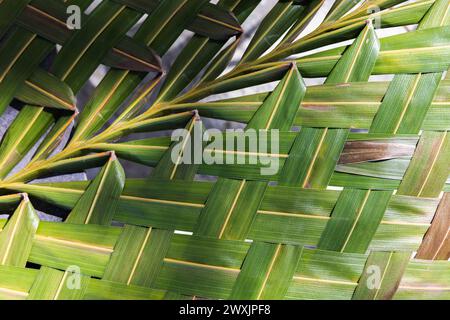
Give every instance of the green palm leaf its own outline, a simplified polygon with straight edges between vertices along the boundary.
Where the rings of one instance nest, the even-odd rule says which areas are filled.
[[[450,187],[450,77],[450,20],[448,0],[377,0],[358,4],[348,0],[278,1],[269,8],[264,0],[222,0],[213,3],[205,0],[103,0],[91,8],[92,0],[59,1],[55,0],[0,0],[0,115],[13,117],[1,132],[0,161],[0,299],[80,300],[101,299],[392,299],[450,299],[449,229]],[[219,121],[240,122],[243,129],[232,138],[244,144],[214,146],[215,139],[228,138],[227,130],[210,136],[208,129],[223,126]],[[70,31],[66,24],[68,4],[81,7],[81,29]],[[88,180],[61,182],[50,178],[77,173],[100,167]],[[151,168],[137,178],[131,178],[125,159]],[[272,148],[260,149],[245,141],[253,131],[267,135],[256,139],[258,146],[267,141]],[[192,153],[189,136],[201,135],[202,154]],[[202,153],[224,156],[233,163],[208,163]],[[252,31],[246,28],[260,12],[266,12]],[[262,174],[272,160],[279,168],[270,175]],[[181,143],[170,136],[175,129],[184,129]],[[49,222],[39,211],[62,219]]]

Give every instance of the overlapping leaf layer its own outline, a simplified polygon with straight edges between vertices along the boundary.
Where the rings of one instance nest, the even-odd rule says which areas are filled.
[[[448,0],[381,0],[363,1],[356,6],[353,1],[336,0],[330,8],[326,0],[277,1],[261,22],[238,63],[228,69],[246,32],[242,26],[262,0],[220,0],[216,5],[203,0],[104,0],[94,4],[92,0],[0,0],[0,113],[13,103],[19,111],[0,143],[0,213],[7,216],[0,220],[0,299],[450,299],[450,94],[450,4]],[[275,175],[261,175],[264,160],[251,164],[183,164],[188,145],[183,145],[175,162],[170,156],[176,146],[166,133],[171,129],[203,130],[202,117],[246,123],[246,128],[266,131],[279,130],[279,150],[214,150],[239,159],[276,159],[281,167]],[[109,67],[85,106],[76,105],[75,97],[100,65]],[[93,181],[45,182],[35,180],[95,168],[102,167]],[[193,33],[169,70],[164,70],[161,60],[185,29]],[[273,91],[224,99],[210,96],[277,81]],[[153,167],[150,176],[127,180],[120,158]],[[81,8],[81,29],[70,30],[66,24],[68,6]],[[63,222],[40,221],[36,210],[63,213]],[[378,28],[407,27],[406,32],[380,38]],[[132,134],[158,132],[154,137],[139,140]],[[326,78],[321,85],[307,85],[309,78]],[[321,22],[315,30],[304,32],[313,20]],[[393,75],[389,81],[378,81],[373,75]],[[218,179],[206,181],[197,175],[214,176]],[[137,32],[128,32],[138,23]],[[71,130],[69,141],[63,138]]]

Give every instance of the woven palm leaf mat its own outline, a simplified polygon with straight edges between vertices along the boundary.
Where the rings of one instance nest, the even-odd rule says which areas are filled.
[[[84,17],[81,30],[69,30],[66,26],[66,7],[74,4],[85,10],[92,2],[88,0],[0,0],[0,112],[14,100],[23,104],[3,138],[0,149],[0,209],[8,217],[0,220],[0,299],[450,299],[450,193],[450,108],[450,78],[447,72],[450,62],[449,0],[428,0],[392,6],[402,1],[376,1],[382,8],[378,16],[383,27],[418,24],[417,30],[382,38],[377,37],[373,19],[355,11],[353,19],[339,20],[339,7],[333,7],[337,22],[322,35],[279,47],[271,61],[263,61],[228,81],[216,81],[231,58],[243,22],[259,2],[247,0],[224,0],[215,5],[199,1],[172,1],[104,0]],[[279,152],[269,155],[278,159],[280,168],[273,176],[261,175],[262,164],[185,164],[169,161],[174,145],[168,136],[136,140],[118,140],[130,134],[184,128],[191,132],[206,117],[246,123],[246,129],[279,130]],[[195,33],[171,68],[152,107],[144,109],[149,94],[162,80],[161,58],[185,29]],[[79,115],[73,94],[79,92],[100,64],[110,68]],[[223,100],[200,100],[211,95],[278,80],[274,91]],[[322,1],[280,1],[272,15],[289,10],[300,21],[308,20],[303,14],[316,12]],[[92,181],[41,183],[33,180],[98,167],[103,168]],[[149,177],[126,179],[119,158],[155,167]],[[61,222],[40,221],[35,211],[42,207],[62,209],[68,213]],[[354,42],[301,57],[286,59],[292,55],[352,38]],[[76,126],[65,149],[56,155],[53,151],[74,121]],[[213,63],[195,90],[182,92],[209,62]],[[39,144],[28,165],[16,172],[10,173],[35,144]],[[135,35],[126,34],[145,13],[149,15]],[[327,78],[322,85],[306,86],[304,78]],[[390,81],[372,81],[371,75],[395,74]],[[56,55],[48,69],[42,63],[50,53]],[[217,177],[214,181],[198,181],[197,174]],[[263,53],[248,52],[243,60],[250,61]],[[230,38],[232,43],[217,54]],[[250,157],[252,150],[245,150],[244,157]]]

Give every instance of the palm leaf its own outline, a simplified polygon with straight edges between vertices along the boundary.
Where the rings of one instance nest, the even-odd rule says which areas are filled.
[[[310,299],[450,299],[449,235],[450,149],[449,75],[450,59],[449,0],[377,0],[369,2],[335,1],[327,12],[323,12],[328,1],[279,1],[261,18],[248,42],[246,24],[265,3],[253,0],[221,0],[214,4],[204,0],[103,0],[88,13],[92,0],[59,1],[55,0],[13,1],[0,1],[0,115],[9,107],[19,109],[0,141],[0,211],[0,257],[0,299]],[[227,156],[234,164],[184,161],[198,159],[185,139],[181,145],[169,137],[174,129],[185,129],[184,138],[192,134],[204,135],[207,128],[219,125],[204,118],[241,122],[245,128],[234,137],[243,140],[254,130],[265,133],[273,149],[256,150],[249,144],[212,148],[213,137],[202,142],[206,153]],[[101,168],[90,180],[61,182],[42,180],[92,169]],[[66,9],[71,3],[81,7],[82,29],[68,30]],[[152,167],[149,177],[130,178],[122,159]],[[415,29],[380,37],[387,28],[417,25]],[[280,169],[272,175],[261,174],[270,160],[276,160]],[[61,221],[46,221],[37,211],[61,217]],[[71,290],[73,272],[78,273],[78,290]],[[92,91],[85,85],[100,74]],[[108,67],[103,74],[96,72],[101,64]],[[373,283],[373,271],[380,273],[377,283]],[[185,31],[192,33],[180,46]],[[254,91],[254,86],[267,85],[263,89]],[[388,74],[394,78],[373,79]],[[173,63],[166,63],[174,52]]]

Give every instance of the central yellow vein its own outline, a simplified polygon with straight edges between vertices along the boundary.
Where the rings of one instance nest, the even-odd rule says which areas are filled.
[[[364,16],[345,20],[339,23],[332,23],[332,30],[330,30],[330,26],[328,26],[324,29],[320,28],[315,31],[308,34],[305,38],[299,39],[293,42],[292,45],[300,44],[304,45],[307,43],[317,41],[318,38],[330,36],[328,35],[333,34],[337,34],[345,30],[352,30],[356,27],[363,26],[367,18],[364,13]],[[392,14],[403,11],[408,10],[415,7],[422,7],[428,9],[436,0],[430,0],[428,1],[422,1],[408,5],[402,6],[398,8],[390,8],[371,14],[372,18],[376,18],[384,15],[387,13]],[[293,47],[290,46],[285,49],[279,51],[279,55],[290,53],[289,50]],[[354,11],[355,15],[359,11]]]
[[[25,190],[31,190],[31,191],[35,190],[39,190],[44,191],[46,190],[50,192],[56,192],[60,191],[69,193],[80,194],[80,195],[84,193],[84,190],[77,189],[63,188],[54,187],[48,186],[39,186],[30,184],[14,183],[10,183],[12,184],[8,184],[8,186],[14,189],[15,188],[24,190],[24,192],[29,192]]]
[[[311,219],[324,220],[326,221],[331,219],[331,217],[329,216],[323,216],[310,214],[306,214],[290,212],[271,211],[267,210],[257,210],[257,213],[266,215],[281,216],[297,218]],[[380,224],[395,225],[414,226],[418,226],[429,227],[431,223],[419,223],[403,221],[393,221],[381,220]]]
[[[284,44],[288,41],[295,41],[295,39],[293,39],[293,35],[295,35],[298,31],[303,29],[305,25],[307,25],[319,10],[322,7],[324,0],[320,0],[320,3],[319,3],[312,8],[302,19],[295,24],[283,39],[281,43],[279,44]]]
[[[27,6],[28,10],[29,9],[36,12],[41,15],[42,15],[52,20],[61,26],[62,26],[65,28],[67,28],[67,24],[64,22],[49,14],[29,4]]]
[[[47,169],[53,168],[57,168],[66,164],[75,162],[80,161],[88,161],[94,159],[100,159],[104,157],[110,156],[111,152],[107,151],[108,152],[103,152],[92,154],[90,154],[86,156],[82,156],[71,158],[59,160],[52,163],[47,164],[43,165],[40,169],[44,168]],[[38,170],[39,168],[38,169],[34,169],[34,170]]]
[[[417,53],[425,51],[425,52],[430,51],[445,50],[450,48],[450,45],[445,45],[441,46],[431,46],[427,47],[411,48],[400,49],[390,50],[384,50],[380,52],[380,58],[382,58],[382,56],[389,55],[400,55],[401,52],[409,52],[407,53],[415,52]]]
[[[209,38],[204,38],[206,39],[203,39],[202,43],[191,56],[189,59],[179,71],[178,73],[177,71],[177,76],[173,76],[172,80],[164,84],[165,88],[165,90],[160,93],[159,92],[159,97],[162,97],[166,94],[166,92],[172,88],[172,84],[179,79],[179,78],[183,73],[191,64],[204,47],[209,41]],[[160,98],[158,98],[156,102],[160,102]]]
[[[379,11],[372,14],[372,17],[376,17],[385,15],[387,13],[391,13],[391,14],[408,10],[412,8],[419,7],[429,8],[431,5],[435,3],[435,0],[430,0],[426,1],[420,1],[413,3],[401,6],[400,7],[388,8],[384,10]],[[368,3],[369,6],[372,6],[372,4]],[[358,19],[362,19],[360,18],[355,18]]]
[[[236,7],[240,4],[242,0],[237,0],[239,1],[235,1],[234,4],[232,4],[229,8],[229,9],[232,13]]]
[[[37,36],[36,34],[33,34],[30,38],[22,47],[12,60],[8,66],[6,68],[0,77],[0,83],[2,82],[8,73],[12,68],[14,65],[29,46],[31,43]]]
[[[177,156],[176,160],[169,179],[172,180],[174,179],[175,175],[184,155],[185,149],[188,142],[191,141],[191,133],[194,127],[196,120],[197,119],[192,119],[191,123],[189,124],[188,131],[187,135],[184,138],[180,151]]]
[[[252,101],[254,102],[248,101],[212,101],[210,102],[203,102],[195,103],[196,106],[207,106],[214,105],[212,106],[221,105],[227,106],[230,105],[242,106],[242,104],[260,106],[262,102],[258,101]],[[182,103],[180,104],[174,105],[172,106],[179,107],[183,107],[192,105],[192,103]]]
[[[237,76],[230,79],[226,79],[222,81],[220,81],[220,84],[223,85],[229,83],[234,83],[239,81],[239,80],[248,78],[250,76],[254,76],[270,72],[275,70],[279,70],[280,68],[287,67],[287,65],[292,65],[292,63],[280,62],[275,65],[276,66],[261,69],[254,71],[250,73]],[[174,101],[175,105],[178,102],[176,98]],[[211,86],[214,87],[214,85]]]
[[[155,65],[148,62],[138,57],[132,55],[117,48],[113,48],[113,50],[121,55],[122,55],[131,59],[139,62],[149,67],[158,71],[161,71],[160,68]]]
[[[376,300],[377,297],[380,289],[382,285],[386,274],[389,268],[390,263],[393,253],[394,252],[390,252],[389,255],[388,260],[387,262],[381,278],[379,284],[376,288],[376,291],[373,300]]]
[[[433,256],[431,260],[435,260],[435,259],[439,253],[441,249],[448,240],[447,238],[449,234],[450,228],[448,228],[446,233],[442,239],[441,243],[440,244],[436,250],[436,251]]]
[[[392,225],[396,225],[413,226],[419,226],[428,227],[432,224],[428,223],[419,223],[411,222],[393,221],[389,221],[383,220],[379,223],[381,224]]]
[[[343,9],[339,9],[343,7],[344,7],[344,8],[345,12],[349,10],[346,10],[345,7],[348,3],[347,2],[347,1],[340,1],[342,2],[338,2],[334,3],[337,4],[335,8],[327,14],[327,17],[324,22],[330,22],[329,17],[332,13],[338,12],[342,10]],[[331,20],[332,22],[336,21],[336,19],[332,20]],[[345,15],[345,13],[343,14]]]
[[[366,41],[367,36],[370,29],[369,30],[369,26],[367,26],[364,30],[359,44],[357,45],[355,54],[352,57],[351,63],[349,68],[346,70],[348,70],[346,76],[345,74],[345,78],[344,83],[350,82],[349,81],[349,80],[353,72],[354,66],[355,68],[356,63],[361,51],[363,46]]]
[[[424,189],[433,170],[440,153],[442,148],[444,144],[444,142],[447,136],[448,131],[445,131],[444,135],[442,137],[441,141],[440,141],[438,149],[434,155],[430,167],[424,180],[419,191],[417,196],[420,197]]]
[[[199,208],[202,208],[206,205],[196,203],[184,202],[169,200],[158,199],[148,198],[143,198],[139,197],[129,196],[122,195],[121,197],[120,195],[120,199],[131,200],[135,201],[148,202],[166,204],[183,206]]]
[[[230,24],[213,18],[207,16],[202,14],[198,14],[197,17],[204,19],[217,24],[220,25],[224,26],[230,29],[240,32],[243,30]]]
[[[322,106],[322,105],[326,106],[343,105],[364,105],[362,106],[371,105],[380,105],[381,103],[382,102],[368,101],[317,101],[319,102],[311,101],[306,101],[302,102],[302,106],[317,105]]]
[[[362,204],[358,210],[357,215],[353,223],[350,231],[348,235],[340,252],[344,252],[345,249],[358,222],[369,197],[371,191],[369,188],[366,193],[363,201]]]
[[[444,26],[444,23],[449,12],[450,6],[450,4],[448,4],[444,14],[441,21],[440,20],[439,26]]]
[[[83,56],[89,49],[92,45],[98,38],[110,25],[127,7],[126,6],[122,6],[121,8],[117,10],[114,14],[102,27],[88,43],[80,52],[80,53],[77,57],[68,68],[61,78],[64,81],[72,71]]]
[[[275,105],[268,120],[267,124],[265,128],[267,130],[269,129],[272,123],[276,113],[280,106],[282,98],[283,98],[285,92],[291,78],[293,74],[295,66],[292,66],[289,71],[281,90],[279,95],[276,100]]]
[[[111,98],[128,74],[130,72],[127,70],[125,70],[119,79],[115,82],[113,86],[106,96],[105,98],[95,110],[93,113],[83,125],[83,123],[79,123],[79,125],[81,125],[77,131],[72,139],[73,140],[80,137],[85,131],[91,127],[90,124],[94,121],[95,117],[99,114],[110,100]]]
[[[434,291],[450,291],[450,287],[446,287],[430,286],[418,287],[420,286],[399,286],[399,289],[414,290]]]
[[[223,267],[219,266],[211,265],[200,263],[185,261],[169,258],[163,258],[164,262],[176,264],[189,266],[194,267],[210,269],[215,270],[228,272],[239,273],[241,269],[236,269],[227,267]]]
[[[217,67],[226,62],[229,57],[229,55],[233,53],[237,46],[240,44],[241,38],[239,35],[232,44],[227,47],[227,48],[220,52],[221,56],[211,64],[205,72],[202,77],[202,82],[203,82],[207,81],[205,79],[211,78],[211,74],[215,72]],[[200,82],[199,85],[201,84]]]
[[[65,271],[61,280],[58,287],[54,297],[53,300],[57,300],[62,290],[64,284],[68,275],[68,273],[69,272]]]
[[[158,29],[152,31],[153,36],[147,41],[147,46],[150,46],[153,41],[166,26],[169,22],[181,9],[186,3],[189,0],[184,0],[173,10],[167,20],[163,21],[165,22],[161,24]]]
[[[161,73],[158,77],[152,80],[151,81],[149,86],[145,88],[145,90],[138,90],[138,92],[142,91],[138,96],[137,98],[133,100],[125,110],[116,118],[111,126],[111,127],[121,122],[125,119],[125,120],[130,116],[130,112],[133,112],[135,108],[144,98],[148,96],[148,95],[159,83],[163,77],[164,73]]]
[[[417,89],[417,87],[421,77],[421,73],[417,74],[411,90],[406,101],[404,107],[403,105],[402,111],[395,127],[393,133],[396,134],[399,128],[410,103],[411,103],[413,97]]]
[[[3,200],[16,199],[20,199],[21,195],[20,193],[16,194],[12,194],[8,195],[0,196],[0,200],[5,201]]]
[[[19,297],[27,297],[28,295],[28,293],[26,292],[19,291],[6,288],[0,288],[0,293],[2,292],[7,294]]]
[[[278,244],[276,248],[275,252],[272,258],[267,272],[256,299],[259,300],[261,297],[273,268],[280,251],[281,248],[281,244]]]
[[[66,107],[71,110],[74,110],[74,105],[73,105],[57,96],[56,95],[33,83],[28,80],[26,80],[25,83],[29,86],[43,94],[58,102]]]
[[[240,184],[239,188],[235,196],[231,207],[227,214],[223,225],[219,233],[219,234],[218,238],[221,239],[225,231],[231,217],[232,213],[234,210],[238,200],[241,194],[243,189],[246,182],[246,180],[242,180]]]
[[[299,276],[295,276],[294,275],[293,280],[302,281],[306,281],[322,283],[337,284],[353,286],[357,286],[357,283],[352,282],[348,281],[330,280],[326,279],[322,279],[312,278]]]
[[[146,245],[150,236],[152,228],[150,226],[147,231],[143,242],[141,246],[137,257],[133,265],[132,271],[131,272],[127,281],[127,285],[130,285],[131,282],[136,270],[139,263],[142,257],[143,252]]]
[[[165,146],[151,145],[140,145],[124,143],[117,144],[111,143],[98,143],[92,145],[92,148],[97,148],[110,150],[115,149],[116,151],[119,150],[124,149],[122,150],[131,149],[154,150],[166,150],[169,148]]]
[[[216,153],[230,154],[239,155],[243,155],[264,157],[273,157],[284,158],[288,158],[289,155],[287,154],[266,153],[243,151],[230,150],[212,149],[211,149],[205,148],[204,152],[211,153],[215,152]]]
[[[258,38],[255,42],[257,43],[262,40],[259,39],[264,39],[268,33],[272,30],[274,25],[281,19],[285,18],[285,14],[287,10],[289,10],[291,7],[291,3],[288,2],[279,14],[277,18],[273,19],[273,21],[266,29]],[[251,47],[250,50],[244,53],[244,57],[248,56],[251,53],[256,49],[259,47],[255,45],[252,49]]]
[[[106,167],[103,175],[101,178],[98,189],[97,189],[93,200],[91,205],[90,205],[88,213],[84,224],[88,224],[92,216],[94,210],[96,206],[100,195],[103,190],[105,182],[106,179],[108,175],[112,164],[115,159],[114,153],[106,164]]]
[[[325,216],[311,215],[298,213],[278,212],[274,211],[262,210],[258,210],[257,213],[260,214],[271,215],[282,216],[300,218],[314,219],[325,220],[330,220],[330,218],[329,216]]]
[[[114,250],[111,248],[109,248],[97,246],[79,242],[73,241],[54,238],[40,235],[36,235],[35,238],[36,241],[42,241],[53,242],[53,243],[69,247],[73,247],[81,249],[84,249],[92,251],[96,251],[102,253],[110,254]]]
[[[311,62],[320,61],[334,60],[338,60],[343,56],[341,55],[330,55],[330,56],[312,57],[298,58],[296,61],[299,63]]]
[[[302,184],[302,186],[304,189],[309,180],[311,174],[319,153],[324,141],[328,131],[328,128],[324,128],[318,145],[308,167],[306,175],[304,180]]]
[[[38,151],[34,156],[32,160],[32,161],[39,160],[42,155],[49,150],[50,150],[51,146],[56,144],[55,141],[61,141],[62,137],[63,134],[72,122],[74,121],[78,114],[78,112],[75,112],[55,133],[50,139],[48,139],[46,144],[41,145]]]
[[[12,232],[10,236],[7,240],[7,244],[5,253],[0,264],[4,266],[6,262],[9,254],[11,250],[13,242],[17,232],[18,227],[20,224],[20,222],[25,211],[25,206],[27,205],[28,201],[27,199],[24,199],[21,203],[18,210],[18,214],[16,222],[13,226],[13,228]]]
[[[38,118],[44,110],[43,108],[36,108],[35,110],[36,112],[32,118],[28,121],[27,125],[23,128],[19,137],[15,140],[13,144],[9,149],[10,150],[16,151],[15,149],[29,132],[29,130],[33,128],[33,124],[34,125]],[[0,162],[0,168],[2,168],[10,159],[11,154],[7,153]]]

